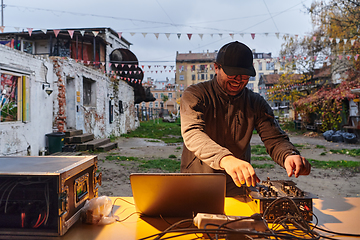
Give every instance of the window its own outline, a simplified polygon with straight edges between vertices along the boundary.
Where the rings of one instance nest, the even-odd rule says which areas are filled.
[[[29,77],[24,75],[18,75],[10,73],[0,73],[0,122],[24,121],[29,121],[29,106],[30,102],[29,83]]]
[[[266,65],[266,70],[274,70],[274,62],[267,62]]]
[[[146,107],[146,103],[144,102],[142,102],[142,107]]]
[[[24,75],[18,75],[10,73],[0,73],[0,122],[21,121],[29,121],[29,106],[30,102],[29,95],[29,77]]]
[[[23,52],[31,54],[34,54],[34,46],[33,42],[27,41],[23,41]]]
[[[191,71],[195,71],[195,65],[191,65]]]
[[[183,81],[184,79],[184,75],[180,75],[179,78],[179,80]]]
[[[214,75],[215,74],[210,74],[210,79],[213,79]]]
[[[259,70],[262,70],[262,62],[259,62]]]
[[[150,108],[153,108],[153,102],[150,102],[149,105]]]
[[[183,91],[184,89],[184,85],[182,83],[180,86],[180,90]]]
[[[155,93],[155,97],[157,100],[158,97],[158,93]]]
[[[195,78],[195,74],[192,75],[192,79],[194,82]]]
[[[201,74],[201,80],[204,80],[205,78],[204,74]]]
[[[155,103],[155,108],[158,108],[159,106],[157,100]]]
[[[172,97],[172,93],[168,93],[168,98],[171,99]]]
[[[254,83],[248,83],[247,86],[248,89],[254,90]]]
[[[123,103],[120,99],[119,102],[119,112],[120,114],[124,112],[123,109]]]
[[[96,100],[95,91],[95,81],[93,81],[90,79],[84,78],[83,81],[83,104],[86,106],[95,106],[95,98]]]
[[[206,70],[206,65],[200,65],[200,71],[203,72]]]
[[[249,81],[255,81],[256,78],[253,76],[252,75],[249,79]]]

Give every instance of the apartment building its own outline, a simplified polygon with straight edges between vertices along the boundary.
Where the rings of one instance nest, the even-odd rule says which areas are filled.
[[[189,53],[181,53],[177,52],[176,57],[176,75],[175,79],[176,93],[178,98],[181,97],[183,92],[185,88],[193,84],[203,81],[211,80],[215,76],[214,64],[217,54],[217,50],[214,52],[192,53],[190,50]],[[247,87],[255,92],[259,93],[259,81],[261,76],[275,73],[280,74],[284,73],[284,62],[281,62],[277,59],[272,58],[271,53],[256,53],[255,49],[253,49],[253,54],[254,62],[253,60],[254,67],[257,73],[255,77],[250,77]]]

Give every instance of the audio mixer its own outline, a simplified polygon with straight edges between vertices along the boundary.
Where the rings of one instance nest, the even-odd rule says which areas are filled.
[[[317,198],[314,194],[304,191],[297,187],[293,181],[283,180],[275,180],[271,181],[268,177],[268,179],[255,187],[250,187],[247,194],[250,199],[249,204],[253,211],[257,213],[264,214],[265,210],[267,214],[263,217],[269,222],[272,222],[278,218],[284,216],[297,212],[295,207],[293,203],[296,205],[301,215],[305,221],[312,221],[312,216],[313,208],[312,199]],[[271,203],[276,200],[279,200],[275,205]],[[280,197],[282,200],[280,201]]]

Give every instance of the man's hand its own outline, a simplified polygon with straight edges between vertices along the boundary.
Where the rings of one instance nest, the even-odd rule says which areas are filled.
[[[309,175],[309,174],[311,170],[311,165],[305,158],[300,156],[301,155],[290,155],[286,157],[284,164],[286,170],[289,177],[290,177],[294,174],[296,178],[300,175]]]
[[[242,160],[230,155],[223,157],[220,161],[220,167],[224,169],[230,175],[237,186],[240,188],[241,184],[246,184],[249,188],[251,185],[255,187],[257,182],[260,182],[260,179],[257,177],[255,172],[251,164],[243,160]]]

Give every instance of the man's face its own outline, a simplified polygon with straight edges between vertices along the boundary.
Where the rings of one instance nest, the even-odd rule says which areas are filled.
[[[230,76],[226,75],[220,65],[216,64],[214,64],[215,70],[216,75],[217,73],[217,81],[220,86],[228,95],[233,96],[237,95],[239,93],[244,89],[248,82],[250,76],[246,75],[240,75]]]

